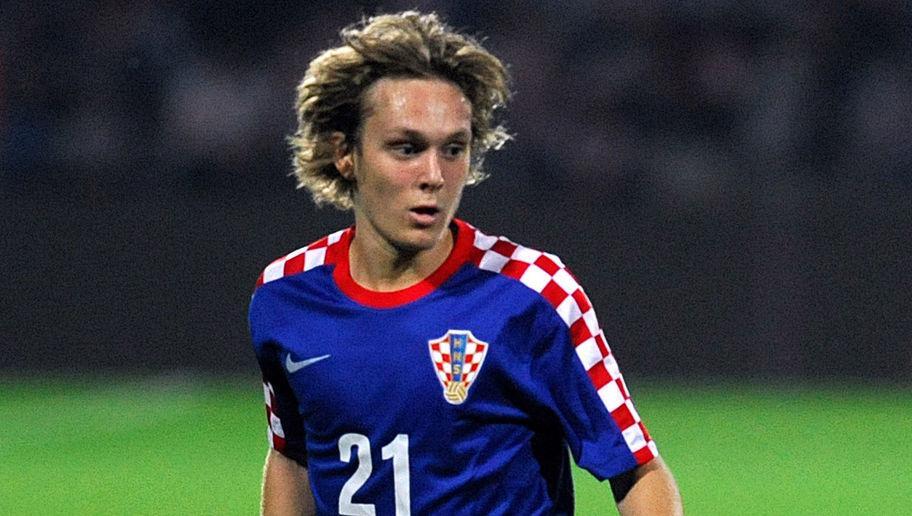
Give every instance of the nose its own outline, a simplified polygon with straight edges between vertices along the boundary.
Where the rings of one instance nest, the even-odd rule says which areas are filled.
[[[428,152],[422,168],[423,172],[420,178],[420,186],[422,190],[428,190],[435,191],[443,187],[444,183],[443,169],[444,165],[443,162],[444,158],[435,152]]]

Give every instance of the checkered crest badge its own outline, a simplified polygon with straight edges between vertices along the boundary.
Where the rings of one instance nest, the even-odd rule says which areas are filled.
[[[443,395],[447,402],[456,405],[461,404],[466,400],[469,389],[478,376],[488,349],[488,344],[479,340],[468,330],[450,330],[440,338],[429,340],[429,350],[436,374],[443,388]]]

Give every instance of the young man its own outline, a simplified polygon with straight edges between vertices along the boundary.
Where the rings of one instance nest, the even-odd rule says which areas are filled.
[[[299,128],[293,140],[296,175],[317,201],[353,211],[355,224],[271,263],[261,275],[250,308],[251,333],[264,380],[271,447],[266,461],[262,510],[270,514],[565,514],[573,511],[569,456],[599,479],[609,479],[622,514],[674,514],[682,511],[675,483],[635,410],[588,299],[559,258],[485,234],[455,217],[464,186],[482,180],[481,157],[507,140],[506,131],[492,123],[493,112],[509,97],[504,65],[472,39],[452,31],[434,16],[410,12],[373,18],[343,31],[343,44],[314,58],[297,93]]]

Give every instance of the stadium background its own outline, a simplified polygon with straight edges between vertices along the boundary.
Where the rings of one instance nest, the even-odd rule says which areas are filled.
[[[246,307],[255,277],[268,261],[349,223],[346,213],[314,208],[306,194],[293,189],[285,137],[293,130],[292,95],[310,57],[335,42],[338,29],[363,15],[415,7],[437,11],[453,25],[483,36],[487,47],[510,64],[516,93],[505,120],[516,139],[487,160],[492,178],[467,192],[460,215],[487,231],[560,254],[586,286],[652,431],[679,477],[689,507],[699,513],[811,513],[900,512],[912,502],[909,454],[912,365],[912,141],[912,9],[907,2],[881,0],[811,8],[781,1],[741,7],[727,2],[511,2],[194,2],[187,5],[141,2],[5,2],[0,12],[0,265],[7,278],[0,303],[0,483],[0,513],[64,513],[249,512],[254,509],[262,440],[256,368],[246,333]],[[127,460],[128,452],[148,453],[174,469],[174,479],[150,462]],[[150,476],[163,483],[151,508],[139,504]],[[195,487],[177,488],[206,468],[224,473]],[[200,458],[182,470],[167,457]],[[39,493],[30,489],[38,479],[56,480]],[[754,468],[754,475],[737,475],[739,463]],[[67,470],[61,457],[76,457]]]

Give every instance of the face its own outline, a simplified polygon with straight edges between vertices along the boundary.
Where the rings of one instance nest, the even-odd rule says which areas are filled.
[[[471,104],[454,84],[440,79],[381,79],[371,86],[365,97],[365,116],[358,148],[338,159],[336,164],[342,174],[356,182],[353,204],[358,232],[356,238],[372,238],[398,252],[417,252],[433,249],[445,241],[449,225],[458,207],[469,170],[471,135]]]

